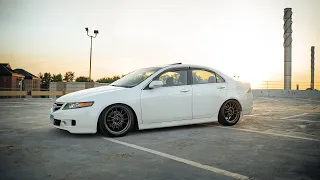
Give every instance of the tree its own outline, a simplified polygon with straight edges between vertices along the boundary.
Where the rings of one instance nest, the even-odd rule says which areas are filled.
[[[103,83],[111,83],[121,78],[119,77],[121,76],[114,76],[112,77],[106,77],[98,79],[96,82]]]
[[[89,77],[80,76],[76,78],[75,81],[78,82],[88,82],[89,78]],[[92,80],[91,79],[91,81],[92,81]]]
[[[63,80],[67,82],[73,82],[74,78],[74,74],[76,73],[69,71],[65,73],[64,78]]]
[[[62,76],[60,72],[59,74],[55,75],[54,73],[51,78],[51,82],[62,82]]]
[[[49,88],[50,83],[52,78],[50,73],[47,72],[43,74],[41,73],[38,74],[39,78],[41,78],[40,84],[41,88],[41,89],[45,89],[48,90]]]

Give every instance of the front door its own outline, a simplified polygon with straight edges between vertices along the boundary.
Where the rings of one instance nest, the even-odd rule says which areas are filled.
[[[168,70],[155,77],[154,80],[159,80],[163,81],[164,86],[159,88],[151,89],[145,88],[147,89],[142,90],[141,97],[142,119],[143,123],[155,123],[172,121],[185,120],[192,120],[192,90],[191,86],[188,82],[187,69],[171,69],[173,70]]]

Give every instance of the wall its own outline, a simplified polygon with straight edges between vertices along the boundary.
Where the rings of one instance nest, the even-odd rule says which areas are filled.
[[[13,76],[12,75],[11,82],[11,87],[9,87],[13,90],[20,90],[19,84],[20,78]]]
[[[54,91],[61,92],[59,91],[64,92],[66,89],[66,83],[64,82],[50,82],[49,87],[49,91]],[[52,94],[48,97],[53,98],[57,98],[63,95],[52,95]]]
[[[32,82],[33,86],[33,90],[38,91],[40,91],[40,80],[38,79],[33,79]]]
[[[66,83],[64,82],[50,82],[49,89],[49,91],[65,91],[66,87]]]
[[[108,85],[108,83],[89,82],[88,82],[50,82],[49,91],[66,91],[71,92],[94,87],[98,87]]]
[[[0,90],[5,91],[7,91],[12,89],[11,86],[12,77],[10,76],[0,76]]]
[[[81,90],[86,89],[86,82],[75,82],[77,83],[73,82],[67,82],[66,85],[66,91],[70,92],[70,91],[72,92]]]
[[[253,95],[256,97],[288,97],[305,98],[309,98],[320,99],[320,91],[310,90],[266,90],[260,89],[262,90],[252,90]]]
[[[110,83],[94,83],[94,87],[96,87],[105,86],[109,84]]]
[[[23,88],[24,86],[23,90],[26,91],[32,91],[33,89],[32,88],[33,84],[32,86],[32,80],[30,79],[24,79],[23,82]]]
[[[63,91],[63,94],[66,94],[81,90],[90,88],[104,86],[108,85],[108,83],[89,82],[88,82],[50,82],[49,91]],[[57,98],[61,96],[63,96],[59,94],[55,95],[54,94],[50,94],[49,98]]]

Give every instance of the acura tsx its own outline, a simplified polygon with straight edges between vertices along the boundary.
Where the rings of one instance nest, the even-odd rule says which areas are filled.
[[[239,81],[215,69],[205,66],[176,63],[167,65],[139,69],[130,73],[118,80],[108,85],[78,91],[64,95],[57,99],[50,111],[50,121],[54,127],[68,131],[71,133],[95,133],[100,130],[104,135],[113,137],[124,136],[134,128],[139,130],[146,129],[166,127],[213,122],[217,121],[224,126],[231,126],[237,123],[242,116],[251,113],[253,108],[253,97],[250,83]]]

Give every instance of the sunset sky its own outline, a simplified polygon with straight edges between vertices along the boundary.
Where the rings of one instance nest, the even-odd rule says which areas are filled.
[[[22,68],[35,74],[40,72],[63,73],[74,70],[76,76],[89,76],[89,58],[90,38],[86,36],[85,27],[89,27],[92,34],[94,29],[98,29],[100,33],[93,41],[92,74],[93,80],[101,77],[127,73],[138,68],[178,62],[206,65],[219,69],[230,75],[238,75],[242,78],[253,83],[266,80],[283,81],[283,20],[284,8],[291,7],[293,12],[293,52],[292,57],[293,82],[310,82],[310,46],[315,46],[316,67],[315,76],[315,81],[320,83],[320,0],[314,0],[156,0],[90,0],[0,0],[0,63],[11,63],[12,68]]]

